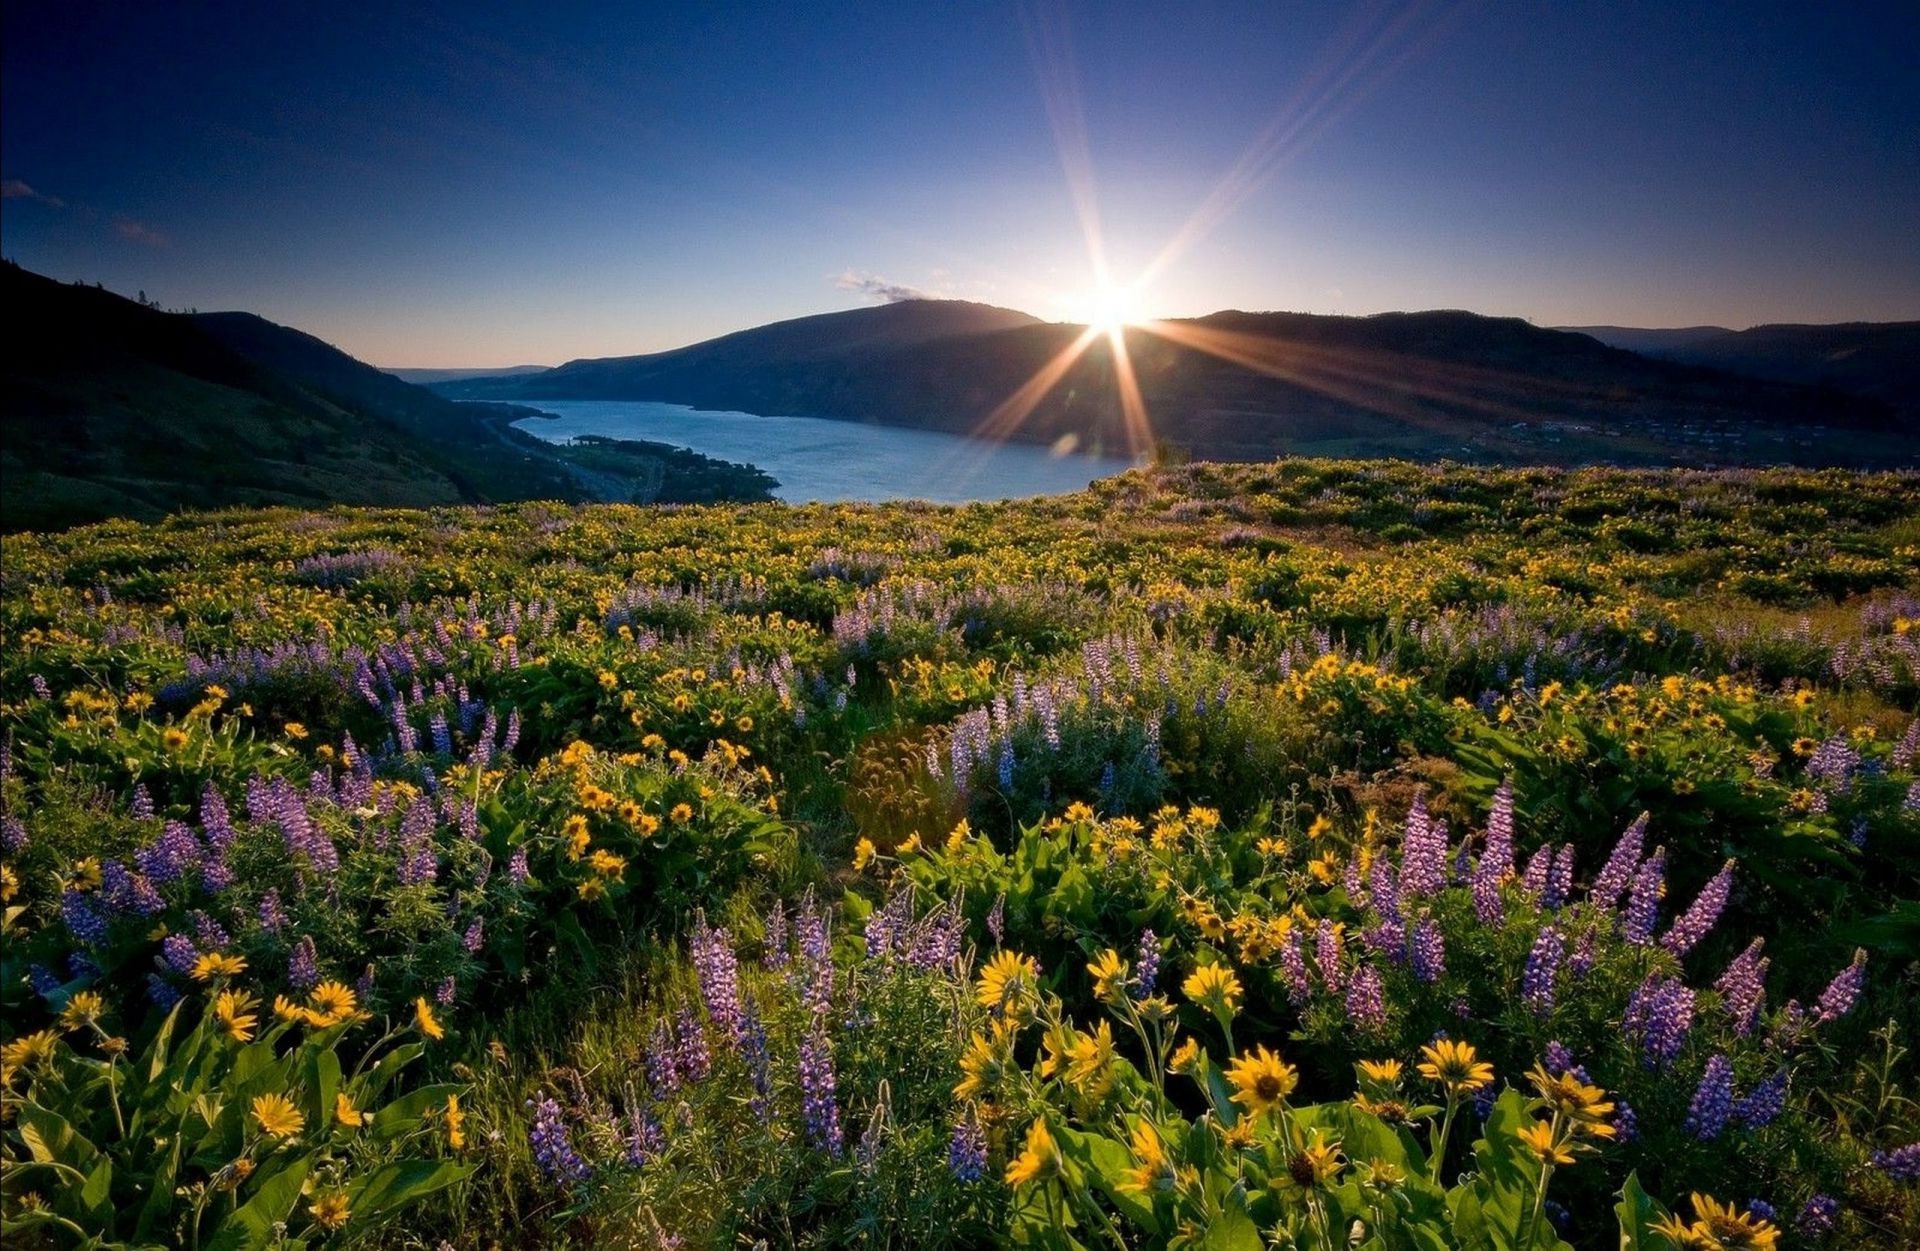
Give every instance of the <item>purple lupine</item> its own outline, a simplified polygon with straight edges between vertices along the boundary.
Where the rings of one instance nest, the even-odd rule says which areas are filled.
[[[163,1011],[170,1009],[184,998],[181,991],[173,984],[156,973],[150,973],[147,978],[147,994],[152,1003]]]
[[[985,1178],[987,1163],[987,1144],[985,1132],[977,1117],[970,1111],[954,1122],[949,1144],[948,1166],[951,1176],[962,1183],[975,1183]]]
[[[1624,913],[1624,935],[1630,943],[1643,946],[1651,944],[1653,931],[1657,924],[1661,897],[1664,887],[1666,849],[1659,846],[1635,872]]]
[[[1650,1068],[1663,1068],[1677,1056],[1692,1026],[1695,1003],[1695,993],[1680,980],[1655,972],[1632,993],[1625,1011],[1622,1027],[1627,1034],[1639,1040],[1644,1064]]]
[[[476,916],[463,934],[462,943],[463,949],[469,953],[478,953],[484,945],[484,919]]]
[[[664,1101],[672,1098],[680,1090],[681,1078],[672,1026],[663,1018],[656,1022],[650,1035],[645,1057],[645,1064],[650,1090],[656,1099]]]
[[[703,1027],[691,1008],[683,1007],[675,1020],[675,1065],[686,1082],[697,1083],[704,1080],[711,1073],[711,1056]]]
[[[1478,865],[1479,871],[1489,873],[1496,882],[1512,872],[1514,861],[1514,793],[1512,779],[1510,775],[1502,781],[1493,798],[1488,820],[1485,846]]]
[[[1437,893],[1444,887],[1446,879],[1448,840],[1445,822],[1434,822],[1428,813],[1423,793],[1417,795],[1405,821],[1402,845],[1402,864],[1399,882],[1402,895],[1416,897]]]
[[[878,959],[892,956],[913,920],[912,896],[910,892],[902,891],[894,895],[887,903],[870,914],[864,930],[866,954],[869,959]]]
[[[1870,1158],[1871,1166],[1885,1174],[1891,1181],[1908,1182],[1920,1180],[1920,1142],[1914,1142],[1888,1150],[1874,1152]]]
[[[1840,1206],[1839,1202],[1827,1194],[1815,1194],[1806,1203],[1797,1217],[1795,1225],[1798,1232],[1807,1238],[1817,1240],[1824,1237],[1834,1229]]]
[[[1445,950],[1444,937],[1440,927],[1428,913],[1423,913],[1412,929],[1408,944],[1411,968],[1416,978],[1423,983],[1431,985],[1445,975]]]
[[[1571,894],[1573,886],[1575,849],[1571,843],[1560,845],[1554,856],[1545,891],[1541,894],[1543,907],[1556,910],[1565,905]]]
[[[1616,1098],[1615,1107],[1612,1119],[1617,1141],[1624,1144],[1634,1142],[1638,1137],[1638,1121],[1637,1114],[1628,1101],[1622,1098]]]
[[[230,946],[232,941],[226,930],[208,913],[203,910],[194,910],[189,917],[195,928],[195,940],[201,947],[217,950]]]
[[[1280,965],[1283,978],[1287,984],[1290,998],[1296,1006],[1305,1004],[1312,994],[1301,926],[1294,926],[1289,929],[1280,953]]]
[[[1759,1220],[1766,1221],[1771,1223],[1777,1221],[1777,1211],[1773,1204],[1754,1196],[1747,1201],[1746,1209],[1749,1214]]]
[[[1596,954],[1596,932],[1590,928],[1581,932],[1567,961],[1566,970],[1573,978],[1584,978],[1592,968]]]
[[[444,1007],[449,1007],[453,1005],[457,997],[457,983],[455,977],[447,974],[437,985],[435,991],[435,999],[438,1004]]]
[[[809,1144],[833,1158],[839,1158],[844,1151],[844,1137],[836,1101],[837,1083],[832,1052],[823,1021],[817,1018],[802,1036],[798,1058],[798,1076],[801,1089],[804,1130]]]
[[[516,848],[509,860],[508,873],[509,881],[516,886],[525,886],[531,879],[528,849],[524,846]]]
[[[1004,942],[1005,909],[1005,893],[1001,892],[996,898],[988,913],[985,922],[987,928],[997,947]]]
[[[766,1029],[760,1018],[756,1005],[749,1001],[745,1008],[739,1046],[739,1051],[747,1066],[751,1085],[754,1093],[749,1103],[750,1111],[757,1121],[764,1123],[771,1117],[772,1101],[772,1077]]]
[[[1528,895],[1545,907],[1545,898],[1550,888],[1553,863],[1553,848],[1551,844],[1543,844],[1529,857],[1522,876],[1522,884]]]
[[[1709,1058],[1690,1104],[1683,1126],[1698,1141],[1711,1141],[1721,1133],[1733,1111],[1733,1072],[1730,1060],[1723,1053],[1716,1053]]]
[[[1132,981],[1132,994],[1137,999],[1147,999],[1156,992],[1161,956],[1159,940],[1152,928],[1142,929],[1137,946],[1137,960]]]
[[[64,926],[77,942],[90,946],[105,944],[109,935],[109,925],[84,893],[71,889],[63,891],[61,902],[61,915]]]
[[[709,1018],[729,1044],[738,1045],[741,1039],[744,1020],[741,1006],[737,962],[730,935],[726,928],[709,927],[704,910],[696,910],[695,922],[690,942],[692,962],[697,972],[701,993]]]
[[[234,872],[224,857],[216,850],[209,848],[207,854],[200,864],[201,884],[208,892],[218,894],[230,889],[235,880]]]
[[[802,999],[815,1019],[823,1018],[829,1010],[833,992],[833,966],[826,908],[817,905],[810,887],[803,899],[796,926],[801,967],[797,972],[802,981]]]
[[[45,965],[36,962],[30,965],[28,975],[30,985],[35,994],[47,995],[62,986],[62,980],[59,975]]]
[[[1338,993],[1343,989],[1345,982],[1344,957],[1341,932],[1334,922],[1326,918],[1320,918],[1316,934],[1316,964],[1322,980],[1331,992]]]
[[[17,853],[26,847],[28,840],[28,833],[24,824],[19,818],[10,815],[0,819],[0,849],[10,854]]]
[[[591,1174],[591,1168],[575,1149],[558,1103],[552,1097],[543,1095],[538,1101],[529,1101],[527,1106],[534,1110],[534,1123],[529,1132],[529,1146],[536,1164],[548,1182],[567,1186],[583,1180]]]
[[[258,921],[262,929],[270,934],[276,934],[288,923],[278,890],[274,888],[269,888],[261,894],[257,907]]]
[[[666,1138],[663,1126],[649,1109],[636,1108],[629,1111],[626,1131],[623,1136],[624,1160],[629,1168],[638,1169],[657,1156],[665,1146]]]
[[[1732,1113],[1733,1119],[1748,1128],[1757,1129],[1766,1127],[1784,1110],[1789,1080],[1789,1070],[1782,1066],[1736,1103]]]
[[[294,988],[301,991],[311,990],[320,981],[315,944],[310,935],[302,935],[290,952],[286,981]]]
[[[1550,1013],[1555,1003],[1557,981],[1566,943],[1556,927],[1550,925],[1542,928],[1530,950],[1523,977],[1522,999],[1536,1016],[1544,1017]]]
[[[1815,1005],[1814,1024],[1823,1024],[1846,1016],[1857,1003],[1864,987],[1867,954],[1864,949],[1856,949],[1852,961],[1835,976],[1821,994]]]
[[[1630,824],[1617,842],[1605,864],[1593,883],[1589,893],[1589,901],[1597,908],[1608,910],[1616,908],[1622,895],[1629,887],[1639,865],[1649,820],[1648,813],[1643,813]]]
[[[200,819],[202,830],[208,844],[218,851],[224,851],[231,847],[235,834],[224,796],[210,780],[201,794]]]
[[[1367,894],[1371,906],[1386,922],[1397,927],[1401,923],[1399,883],[1391,859],[1383,854],[1374,857],[1370,870]]]
[[[1345,1005],[1349,1020],[1363,1032],[1377,1031],[1385,1025],[1386,1019],[1382,980],[1378,972],[1371,963],[1361,963],[1355,969],[1350,979]]]
[[[762,963],[766,969],[776,971],[786,968],[791,960],[788,935],[788,920],[784,903],[777,901],[765,924]]]
[[[1764,979],[1771,961],[1762,955],[1765,939],[1756,937],[1740,954],[1735,957],[1713,985],[1720,998],[1720,1005],[1732,1021],[1735,1035],[1747,1037],[1757,1024],[1765,996]]]
[[[1702,889],[1693,902],[1676,920],[1660,941],[1676,957],[1683,956],[1709,932],[1719,917],[1729,897],[1736,861],[1730,858]]]
[[[148,820],[155,816],[155,806],[148,788],[142,783],[136,783],[130,800],[130,812],[135,819]]]
[[[189,974],[202,955],[191,939],[181,934],[170,934],[161,942],[162,956],[166,965],[176,973]]]

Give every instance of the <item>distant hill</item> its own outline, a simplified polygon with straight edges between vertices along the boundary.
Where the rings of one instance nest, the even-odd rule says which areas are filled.
[[[770,483],[759,472],[698,457],[691,463],[627,444],[585,452],[552,446],[508,427],[527,410],[455,402],[376,370],[311,336],[245,313],[175,314],[152,309],[101,289],[60,283],[7,263],[0,266],[0,298],[11,313],[0,368],[0,529],[51,529],[112,516],[153,518],[178,509],[238,505],[343,503],[410,506],[519,499],[766,498]]]
[[[1374,455],[1554,463],[1914,463],[1920,444],[1883,401],[1660,360],[1609,346],[1588,335],[1544,329],[1516,319],[1443,311],[1352,317],[1233,311],[1128,330],[1125,339],[1155,436],[1213,459],[1263,459],[1282,454]],[[961,301],[907,301],[773,324],[659,354],[574,361],[542,373],[441,385],[443,394],[508,400],[633,398],[758,413],[824,417],[968,433],[990,427],[1008,437],[1121,452],[1129,449],[1108,342],[1098,338],[1016,424],[1001,406],[1082,335],[1082,328]]]
[[[1604,343],[1664,359],[1720,369],[1748,376],[1829,388],[1882,401],[1909,417],[1920,418],[1920,321],[1882,323],[1770,324],[1739,331],[1714,326],[1666,330],[1600,326],[1567,328],[1590,335]]]
[[[474,378],[502,377],[541,372],[552,367],[543,365],[520,365],[500,367],[447,368],[414,368],[386,367],[384,372],[416,385],[450,382]]]

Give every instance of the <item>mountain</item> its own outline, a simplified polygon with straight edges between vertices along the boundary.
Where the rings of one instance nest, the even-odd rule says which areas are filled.
[[[7,263],[0,266],[0,298],[12,313],[0,363],[0,529],[50,529],[118,515],[150,519],[178,509],[242,505],[347,503],[409,506],[538,498],[765,498],[771,483],[756,471],[698,457],[694,463],[629,444],[580,449],[555,447],[509,427],[529,410],[454,402],[379,371],[304,333],[244,313],[180,314],[162,312],[98,288],[63,284]]]
[[[415,368],[387,367],[383,371],[404,381],[418,385],[459,381],[471,378],[501,377],[541,372],[552,367],[543,365],[519,365],[500,367],[445,368]]]
[[[1913,463],[1917,442],[1885,402],[1641,356],[1587,336],[1453,310],[1363,317],[1229,311],[1127,329],[1124,339],[1154,437],[1212,459],[1263,459],[1282,454],[1373,455],[1558,463]],[[565,399],[656,400],[701,408],[854,420],[1120,451],[1137,450],[1142,436],[1127,433],[1109,340],[1096,337],[1022,413],[1005,407],[1050,361],[1069,358],[1084,329],[966,302],[922,300],[798,319],[655,354],[573,361],[543,373],[444,384],[444,394],[512,400]]]
[[[1568,327],[1608,344],[1652,356],[1765,379],[1819,386],[1881,401],[1909,417],[1920,418],[1920,321],[1888,323],[1770,324],[1737,331],[1716,326],[1666,330],[1606,326]]]

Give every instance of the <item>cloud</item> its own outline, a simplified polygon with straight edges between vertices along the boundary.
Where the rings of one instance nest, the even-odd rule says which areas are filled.
[[[171,241],[165,234],[133,218],[122,216],[114,220],[114,230],[121,239],[144,246],[159,248],[167,247]]]
[[[0,183],[0,197],[7,200],[22,199],[43,204],[55,209],[65,207],[65,202],[59,198],[41,193],[25,181],[17,179],[7,179]]]
[[[836,287],[843,290],[853,291],[888,303],[912,300],[940,298],[922,289],[907,285],[894,283],[874,274],[849,269],[842,272],[835,280]]]

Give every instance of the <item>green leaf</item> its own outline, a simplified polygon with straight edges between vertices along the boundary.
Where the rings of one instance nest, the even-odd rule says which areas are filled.
[[[406,1204],[464,1179],[474,1171],[474,1166],[453,1161],[405,1160],[387,1164],[349,1187],[350,1206],[355,1219],[360,1220],[397,1209]]]
[[[1643,1190],[1635,1172],[1629,1174],[1620,1192],[1620,1202],[1614,1205],[1619,1227],[1619,1251],[1665,1251],[1667,1240],[1654,1234],[1651,1227],[1668,1214],[1658,1202]]]
[[[466,1087],[456,1084],[439,1084],[422,1087],[411,1091],[381,1108],[374,1116],[370,1135],[371,1141],[382,1142],[389,1141],[411,1131],[417,1127],[426,1113],[444,1106],[448,1096],[466,1093]]]
[[[1206,1251],[1264,1251],[1258,1227],[1244,1208],[1233,1204],[1225,1205],[1209,1226],[1199,1246]]]
[[[1078,1166],[1098,1190],[1130,1221],[1151,1233],[1158,1234],[1162,1229],[1150,1201],[1139,1194],[1123,1189],[1123,1184],[1134,1163],[1128,1146],[1105,1136],[1063,1128],[1056,1135],[1064,1158]]]
[[[309,1058],[306,1077],[311,1098],[309,1108],[310,1123],[315,1127],[315,1132],[322,1132],[322,1128],[333,1125],[334,1107],[341,1080],[341,1065],[334,1051],[328,1046],[315,1052]]]
[[[251,1251],[268,1246],[273,1240],[275,1226],[289,1218],[299,1198],[312,1162],[312,1156],[302,1156],[260,1183],[251,1199],[235,1211],[221,1226],[218,1232],[206,1245],[209,1251]]]
[[[79,1192],[79,1202],[93,1228],[103,1231],[112,1229],[113,1208],[111,1202],[113,1167],[111,1157],[101,1156]]]

